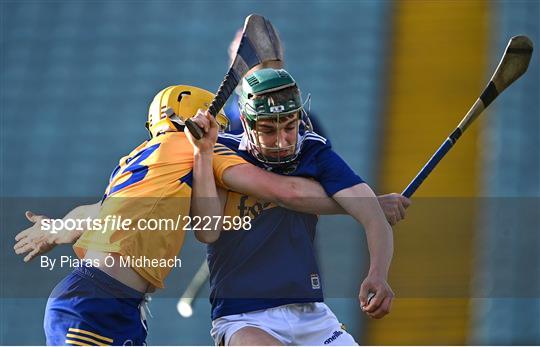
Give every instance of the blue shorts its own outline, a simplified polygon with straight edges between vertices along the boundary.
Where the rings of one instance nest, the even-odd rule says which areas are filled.
[[[139,292],[123,284],[96,268],[88,267],[79,267],[59,283],[53,290],[48,300],[45,312],[44,325],[47,345],[144,345],[146,338],[146,323],[141,319],[140,306],[144,298],[144,293]]]

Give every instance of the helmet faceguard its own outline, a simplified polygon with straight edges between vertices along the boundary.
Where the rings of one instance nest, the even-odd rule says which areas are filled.
[[[203,89],[191,86],[183,85],[177,85],[168,87],[159,92],[154,98],[149,108],[148,119],[146,126],[152,138],[166,132],[177,131],[182,131],[186,120],[196,115],[198,109],[207,109],[214,98],[214,94]],[[216,120],[222,130],[228,126],[229,120],[221,110],[216,117]]]
[[[302,144],[299,140],[299,133],[313,130],[308,116],[310,101],[310,97],[303,103],[296,83],[286,70],[264,69],[257,71],[243,79],[239,105],[242,115],[242,121],[248,140],[248,149],[259,161],[270,164],[279,164],[292,162],[297,158]],[[260,128],[270,129],[276,134],[272,139],[271,144],[261,142],[264,135]],[[294,140],[287,143],[281,143],[281,131],[294,132]]]

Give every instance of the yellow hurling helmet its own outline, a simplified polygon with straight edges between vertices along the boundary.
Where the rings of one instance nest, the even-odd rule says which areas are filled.
[[[206,90],[192,86],[182,85],[177,85],[168,87],[160,91],[154,98],[149,108],[148,119],[146,126],[152,137],[154,137],[161,133],[169,131],[178,131],[182,129],[185,124],[185,120],[196,115],[198,109],[208,109],[215,95]],[[229,126],[229,120],[221,109],[215,119],[222,130]]]

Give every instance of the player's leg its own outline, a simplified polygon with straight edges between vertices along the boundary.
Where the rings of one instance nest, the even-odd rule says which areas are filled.
[[[233,334],[229,340],[229,346],[271,346],[284,345],[279,340],[275,338],[265,331],[259,328],[248,326],[238,330]]]
[[[306,304],[289,305],[287,315],[291,315],[289,321],[294,323],[292,327],[293,341],[293,345],[339,345],[343,346],[358,345],[352,336],[345,329],[344,325],[340,323],[336,317],[324,303],[310,303]]]
[[[211,333],[216,345],[289,345],[293,341],[288,337],[290,325],[283,319],[281,307],[267,309],[219,317],[212,322],[212,328]]]

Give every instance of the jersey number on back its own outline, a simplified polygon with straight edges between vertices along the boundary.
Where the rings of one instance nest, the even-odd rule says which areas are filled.
[[[112,187],[107,195],[110,196],[116,192],[140,181],[144,179],[148,172],[148,166],[142,165],[140,164],[151,155],[160,145],[159,143],[147,148],[146,148],[139,152],[134,156],[126,160],[126,164],[130,164],[122,170],[118,167],[115,170],[111,178],[111,182],[115,176],[130,172],[131,176],[127,180]],[[102,199],[104,200],[107,196]]]

